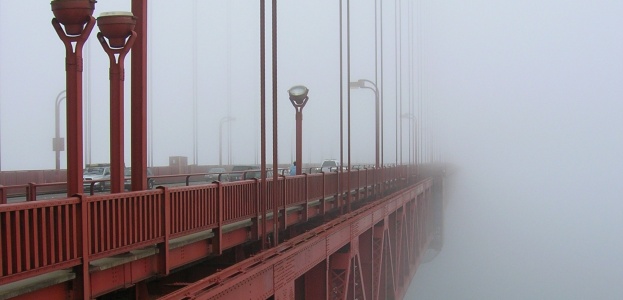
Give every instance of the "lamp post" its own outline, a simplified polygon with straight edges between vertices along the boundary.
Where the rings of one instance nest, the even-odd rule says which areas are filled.
[[[110,138],[111,174],[111,193],[116,193],[123,192],[124,188],[124,115],[124,60],[135,40],[137,35],[133,30],[136,23],[136,19],[131,12],[105,12],[98,17],[97,22],[100,31],[97,35],[99,41],[110,60]]]
[[[296,113],[295,115],[296,121],[296,175],[300,175],[302,168],[302,121],[303,117],[302,115],[302,111],[309,98],[307,95],[309,91],[308,88],[302,85],[294,86],[288,90],[290,100],[295,109]]]
[[[64,90],[57,95],[55,102],[55,136],[53,139],[53,150],[55,153],[55,167],[56,171],[60,171],[60,152],[64,150],[64,139],[60,137],[60,105],[61,101],[66,99],[66,96],[61,96],[67,92]]]
[[[65,47],[66,53],[66,92],[67,146],[67,196],[83,193],[83,179],[82,175],[83,161],[83,145],[82,76],[83,66],[82,53],[83,47],[95,24],[95,20],[92,15],[95,8],[96,0],[84,0],[66,1],[56,0],[51,2],[51,6],[54,16],[51,23]]]
[[[350,82],[349,85],[351,89],[359,88],[363,88],[372,90],[375,94],[375,137],[376,141],[375,152],[375,167],[378,169],[380,166],[380,153],[379,149],[380,143],[380,138],[379,105],[379,92],[377,87],[375,83],[369,80],[365,79],[361,79],[355,82]],[[366,83],[368,83],[372,86],[367,86]]]
[[[220,120],[219,129],[219,165],[223,166],[222,165],[222,132],[223,124],[227,122],[235,121],[235,118],[227,116],[225,117],[224,117]]]

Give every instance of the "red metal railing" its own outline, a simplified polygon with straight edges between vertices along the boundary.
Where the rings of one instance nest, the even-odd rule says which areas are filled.
[[[82,254],[80,246],[81,223],[80,212],[80,199],[76,198],[69,199],[1,205],[0,210],[1,237],[0,242],[0,284],[51,271],[79,265]]]
[[[59,200],[39,201],[0,205],[0,285],[48,272],[75,266],[79,264],[152,245],[166,242],[167,237],[172,238],[219,227],[241,220],[257,217],[261,208],[259,204],[260,184],[257,179],[237,182],[161,188],[155,190],[77,197]],[[288,177],[281,177],[276,186],[282,191],[280,209],[303,204],[323,198],[330,198],[338,194],[338,173],[321,173]],[[395,175],[405,175],[407,169],[398,168],[350,171],[351,190],[366,188],[375,184],[374,178],[379,178],[378,182],[392,182],[401,179]],[[272,189],[276,187],[270,178],[267,183],[269,212],[273,209]],[[348,172],[343,172],[344,179],[348,178]]]
[[[161,191],[135,192],[126,193],[121,196],[114,194],[99,196],[88,197],[82,202],[87,204],[89,247],[91,259],[97,259],[125,252],[148,245],[152,245],[164,241],[163,215],[164,205]]]
[[[256,215],[259,209],[257,203],[257,190],[258,186],[255,181],[242,181],[240,182],[236,182],[229,184],[223,184],[222,188],[223,190],[223,222],[226,224],[235,222],[241,220],[250,218]],[[268,182],[269,188],[272,182]]]
[[[216,213],[218,209],[220,193],[219,192],[219,186],[215,184],[209,184],[204,186],[182,187],[173,189],[169,189],[171,221],[171,237],[177,237],[218,227],[218,219]]]
[[[284,183],[285,187],[284,194],[285,205],[287,206],[305,203],[306,198],[306,190],[307,176],[296,176],[298,177],[288,178]]]

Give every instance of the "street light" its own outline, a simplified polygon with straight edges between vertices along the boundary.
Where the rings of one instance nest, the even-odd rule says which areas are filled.
[[[375,159],[375,167],[378,169],[380,166],[380,157],[379,153],[380,139],[379,141],[380,136],[379,107],[379,94],[378,89],[375,83],[369,80],[365,79],[361,79],[355,82],[350,82],[349,85],[351,89],[359,88],[363,88],[372,90],[375,94],[375,136],[376,140],[375,153],[376,158]],[[368,83],[373,86],[367,86],[366,83]]]
[[[57,95],[55,103],[55,136],[53,139],[53,151],[55,151],[55,167],[56,171],[60,171],[60,152],[64,150],[64,139],[60,137],[60,105],[61,101],[66,99],[66,96],[61,96],[67,92],[64,90]]]
[[[110,169],[111,177],[111,192],[116,193],[123,192],[125,179],[124,172],[125,166],[124,157],[124,59],[129,52],[138,34],[133,30],[136,24],[136,17],[130,12],[105,12],[98,17],[97,22],[100,32],[96,35],[104,50],[109,57],[110,65],[110,147],[111,165]]]
[[[92,15],[95,8],[96,0],[84,0],[66,1],[57,0],[50,2],[53,13],[52,25],[65,47],[66,53],[66,87],[67,151],[67,196],[83,193],[83,179],[82,175],[83,161],[83,142],[82,79],[82,49],[95,24],[95,20]]]
[[[307,95],[309,91],[308,88],[302,85],[296,85],[288,90],[290,100],[295,109],[296,113],[295,115],[296,121],[296,175],[301,175],[302,165],[302,111],[309,98]]]
[[[234,121],[235,121],[235,118],[227,116],[225,117],[224,117],[220,120],[219,129],[219,165],[222,166],[222,132],[223,124],[227,122]]]

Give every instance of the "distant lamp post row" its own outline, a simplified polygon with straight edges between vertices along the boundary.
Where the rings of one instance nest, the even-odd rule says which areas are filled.
[[[376,142],[375,151],[375,167],[378,169],[380,166],[380,154],[379,156],[380,150],[379,151],[380,143],[380,124],[379,120],[380,116],[379,111],[379,92],[377,87],[375,83],[369,80],[365,79],[361,79],[355,82],[350,82],[349,85],[351,89],[363,88],[372,90],[375,94],[375,138]],[[366,85],[366,83],[370,84],[371,86]]]
[[[54,16],[51,23],[65,47],[66,53],[66,80],[67,156],[67,196],[83,193],[83,183],[82,170],[83,166],[82,87],[82,77],[83,67],[82,50],[96,22],[92,15],[95,9],[96,0],[53,0],[51,6]],[[111,64],[110,72],[111,88],[111,176],[112,192],[120,192],[123,188],[123,110],[123,62],[137,35],[133,30],[137,20],[130,12],[111,12],[102,14],[97,21],[100,31],[98,39],[109,56]],[[55,144],[59,141],[55,139],[54,149],[57,153],[63,149]],[[57,107],[60,101],[57,97]],[[54,138],[60,138],[57,134]]]
[[[302,118],[303,120],[302,111],[303,109],[309,99],[308,94],[309,91],[308,88],[302,85],[296,85],[288,90],[290,100],[296,111],[295,115],[296,123],[296,175],[300,175],[302,172]]]

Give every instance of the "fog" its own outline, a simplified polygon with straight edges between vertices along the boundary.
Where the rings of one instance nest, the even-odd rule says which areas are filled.
[[[441,157],[458,168],[446,183],[447,208],[444,247],[434,261],[421,265],[410,288],[408,299],[623,299],[623,239],[623,185],[619,182],[623,174],[623,117],[623,1],[431,1],[414,1],[421,11],[417,53],[415,87],[409,95],[407,66],[402,73],[404,101],[415,98],[428,121],[426,134],[435,131],[435,147]],[[256,163],[259,156],[259,51],[258,4],[252,1],[198,1],[194,11],[192,1],[153,1],[150,7],[150,68],[149,83],[150,119],[150,163],[166,166],[169,156],[189,156],[189,163],[217,164],[219,120],[228,115],[237,119],[225,125],[226,139],[231,140],[231,155],[224,158],[233,163]],[[55,97],[64,87],[64,48],[49,23],[52,15],[48,1],[4,1],[0,2],[0,152],[1,170],[44,169],[55,166],[52,148]],[[294,111],[287,98],[287,88],[299,83],[310,87],[310,100],[304,110],[304,163],[314,163],[326,158],[339,158],[339,14],[337,1],[279,1],[279,161],[286,164],[293,159]],[[91,99],[92,142],[90,156],[91,162],[108,162],[108,69],[106,56],[95,40],[96,27],[85,50],[85,96]],[[351,1],[351,81],[374,78],[374,1]],[[384,2],[384,23],[384,161],[397,162],[395,129],[396,65],[394,30],[394,2]],[[352,90],[353,162],[374,162],[373,94],[368,90]],[[193,163],[193,65],[196,59],[197,83],[198,161]],[[104,11],[129,9],[130,0],[98,1],[95,16]],[[196,56],[193,60],[193,11],[197,12]],[[408,66],[408,50],[402,54],[403,64]],[[126,152],[131,140],[126,131]],[[126,79],[126,104],[130,86]],[[126,125],[131,116],[126,105]],[[128,59],[125,78],[130,77]],[[273,98],[269,88],[266,99]]]
[[[623,120],[620,115],[623,108],[623,40],[622,21],[623,5],[620,1],[524,1],[511,3],[490,1],[445,1],[427,6],[430,17],[427,47],[436,50],[429,58],[435,67],[430,70],[430,101],[440,105],[438,116],[446,134],[448,149],[459,170],[448,180],[444,248],[434,261],[421,265],[410,288],[409,299],[623,299],[623,257],[623,242],[620,237],[623,226],[623,186],[620,182],[623,168]]]

